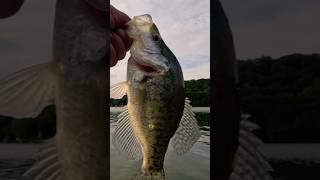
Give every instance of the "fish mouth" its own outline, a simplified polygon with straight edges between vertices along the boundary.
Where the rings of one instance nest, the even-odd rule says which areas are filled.
[[[154,25],[152,18],[149,14],[145,14],[138,16],[134,16],[132,20],[127,23],[127,27],[126,32],[129,37],[133,39],[133,44],[130,50],[134,61],[137,67],[142,71],[146,73],[157,75],[158,74],[162,74],[166,73],[169,69],[169,63],[167,59],[162,55],[160,50],[156,49],[155,45],[151,44],[154,43],[148,39],[150,34],[150,30]]]
[[[144,33],[149,32],[150,28],[154,24],[150,15],[148,14],[143,14],[145,15],[135,16],[134,16],[132,20],[129,21],[126,25],[127,29],[126,32],[128,35],[130,37],[134,39],[138,36],[141,34],[139,33]]]
[[[141,64],[136,62],[136,63],[140,70],[150,73],[158,72],[159,71],[154,68],[150,66]]]
[[[143,63],[139,61],[138,61],[134,58],[133,58],[136,65],[140,70],[147,73],[156,74],[163,74],[168,71],[169,67],[168,65],[167,65],[156,67],[153,65],[145,63]]]
[[[145,72],[150,73],[160,72],[163,70],[158,70],[155,68],[149,65],[144,64],[140,63],[139,62],[135,60],[136,63],[139,69]]]

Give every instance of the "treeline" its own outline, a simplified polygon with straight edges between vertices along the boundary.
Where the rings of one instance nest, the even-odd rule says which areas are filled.
[[[31,119],[15,119],[8,117],[0,116],[0,142],[36,142],[39,140],[46,139],[54,136],[56,131],[56,125],[55,106],[51,105],[44,109],[38,117]],[[192,80],[186,82],[186,93],[190,100],[192,100],[192,106],[209,106],[209,79],[201,79],[199,80]],[[125,95],[124,99],[116,100],[111,99],[111,106],[123,106],[127,104],[127,99]],[[197,118],[202,119],[201,124],[208,124],[208,118]]]
[[[195,107],[206,107],[210,106],[210,100],[209,102],[210,94],[209,96],[210,86],[210,80],[208,79],[201,79],[197,80],[191,80],[185,81],[185,85],[186,97],[188,97],[191,101],[191,105]],[[123,106],[127,104],[127,96],[125,96],[121,99],[111,99],[110,102],[111,103],[110,105],[114,107],[117,106]]]
[[[240,80],[239,87],[239,92],[241,99],[241,105],[243,112],[253,115],[251,119],[260,125],[261,129],[256,132],[265,142],[320,142],[320,135],[319,131],[320,127],[320,54],[307,55],[295,54],[276,59],[269,57],[264,57],[242,61],[239,61],[239,72]]]
[[[13,142],[37,142],[37,141],[50,138],[54,136],[56,131],[56,121],[55,106],[52,105],[45,108],[38,117],[34,118],[17,119],[9,118],[11,117],[0,116],[0,142],[4,142],[8,143]]]
[[[263,57],[255,59],[242,60],[238,61],[240,83],[237,86],[241,101],[241,107],[243,112],[252,115],[251,120],[260,125],[261,129],[257,130],[256,133],[264,142],[320,142],[320,55],[316,54],[310,55],[293,54],[276,59],[269,57]],[[52,137],[55,133],[55,111],[54,106],[48,106],[36,119],[15,119],[0,116],[0,142],[7,141],[34,141],[40,139]],[[192,102],[192,106],[210,106],[209,96],[210,83],[209,79],[185,81],[186,89],[186,94]],[[126,97],[120,100],[111,100],[111,106],[122,106],[126,104]]]

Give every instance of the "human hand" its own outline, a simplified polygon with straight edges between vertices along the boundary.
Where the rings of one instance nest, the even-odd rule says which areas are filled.
[[[17,13],[17,12],[21,7],[24,2],[24,0],[1,0],[0,3],[0,19],[3,18],[7,18]]]
[[[132,39],[125,33],[126,23],[131,20],[130,19],[127,15],[113,7],[114,6],[110,6],[110,21],[111,33],[110,42],[111,40],[109,52],[110,67],[112,67],[116,65],[118,60],[122,60],[125,56],[127,51],[129,50],[132,43]]]

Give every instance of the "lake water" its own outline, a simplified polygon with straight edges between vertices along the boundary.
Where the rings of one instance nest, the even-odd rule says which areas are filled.
[[[320,144],[264,144],[260,149],[271,163],[274,169],[273,175],[275,176],[275,180],[320,180],[320,173],[318,173],[320,169]],[[202,136],[189,153],[183,156],[177,156],[170,147],[165,160],[165,169],[167,180],[210,180],[210,165],[209,161],[210,157],[209,153],[210,147],[210,135],[208,123],[209,121],[209,113],[196,113],[199,120],[199,124],[201,128]],[[24,172],[32,165],[33,161],[31,157],[37,150],[39,145],[35,144],[0,144],[0,180],[22,180],[21,175]],[[125,158],[120,154],[111,145],[111,180],[126,180],[133,179],[137,173],[141,162],[132,161]],[[114,117],[122,108],[113,109],[114,112],[110,115]],[[111,120],[111,134],[114,130],[115,122]],[[205,108],[194,110],[198,112],[207,111]]]
[[[165,168],[166,178],[169,180],[210,180],[210,128],[208,125],[210,116],[209,115],[209,108],[200,108],[195,108],[197,119],[201,128],[201,137],[191,150],[191,151],[182,156],[177,156],[173,151],[171,147],[169,147],[164,164]],[[31,157],[37,152],[39,145],[37,144],[0,144],[0,180],[22,180],[21,176],[34,162]],[[124,157],[117,151],[114,148],[111,143],[110,151],[111,161],[111,180],[131,180],[137,175],[141,162],[137,161],[129,160]],[[111,117],[115,117],[120,112],[122,108],[112,108]],[[113,120],[116,118],[110,118],[113,119],[110,123],[111,130],[110,133],[113,134],[116,122]],[[198,113],[200,112],[206,112],[204,113]]]
[[[167,180],[210,180],[210,128],[208,124],[210,116],[208,115],[209,109],[207,108],[197,108],[193,109],[196,113],[197,120],[202,124],[201,129],[201,137],[188,153],[182,156],[177,156],[173,150],[170,145],[166,155],[164,166]],[[111,180],[130,180],[134,178],[137,174],[141,165],[141,161],[135,161],[129,160],[124,157],[111,145]],[[113,112],[110,117],[114,117],[120,112],[121,108],[112,109]],[[116,121],[111,121],[111,135],[115,128]],[[205,112],[207,113],[198,113],[200,112]]]
[[[265,144],[260,148],[263,153],[268,159],[271,163],[274,169],[274,173],[273,174],[276,178],[276,180],[320,180],[320,172],[319,174],[320,166],[320,143],[296,144],[292,144],[280,143],[278,144]]]

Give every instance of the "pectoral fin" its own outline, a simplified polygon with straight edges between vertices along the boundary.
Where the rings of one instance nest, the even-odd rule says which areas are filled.
[[[127,91],[127,82],[121,82],[123,83],[119,83],[111,86],[110,91],[110,98],[115,99],[120,99],[124,96],[126,95]]]
[[[54,104],[54,95],[56,83],[56,65],[53,61],[52,63],[41,64],[26,68],[19,71],[10,75],[0,79],[0,115],[13,117],[16,118],[32,118],[38,116],[45,107],[49,105]]]
[[[178,155],[182,155],[189,151],[192,147],[197,141],[200,137],[200,132],[195,115],[192,110],[192,106],[190,104],[190,99],[189,101],[187,97],[185,100],[185,105],[182,118],[179,125],[178,129],[177,129],[175,134],[171,140],[174,149]]]
[[[130,159],[138,160],[142,158],[142,153],[141,148],[136,137],[135,137],[133,129],[131,123],[129,119],[128,110],[127,106],[123,112],[118,115],[118,119],[114,134],[113,133],[112,140],[113,144],[117,150],[118,150],[128,157]]]

